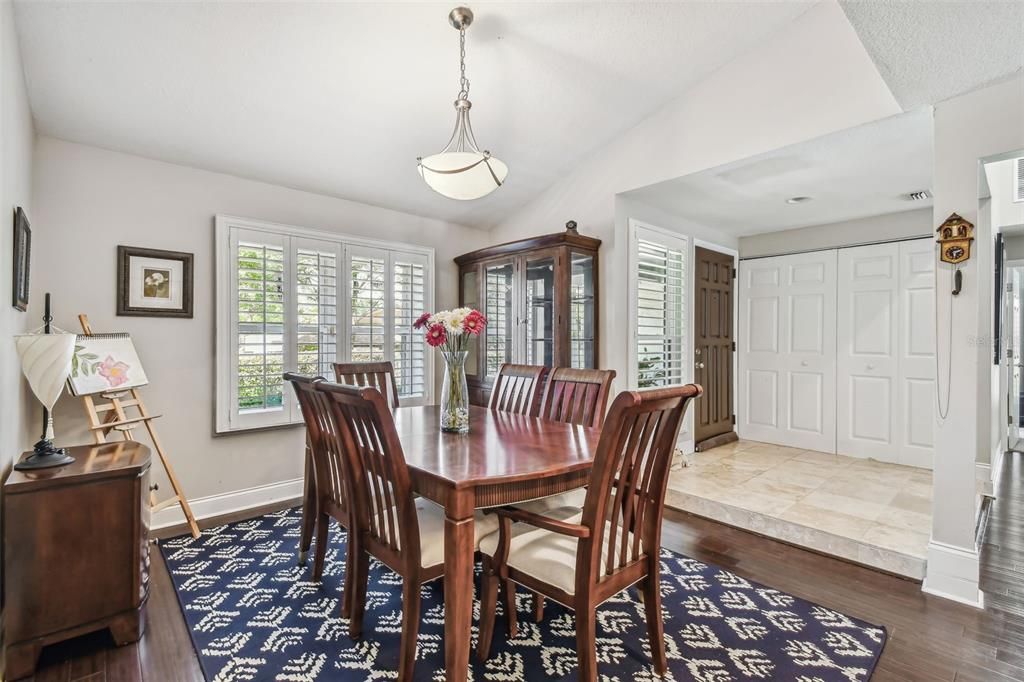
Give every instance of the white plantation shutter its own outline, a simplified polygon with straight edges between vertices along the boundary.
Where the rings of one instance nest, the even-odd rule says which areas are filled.
[[[394,347],[393,352],[393,361],[401,404],[414,404],[427,395],[426,374],[426,345],[421,332],[413,330],[412,326],[415,321],[426,309],[426,293],[427,259],[420,255],[395,252],[392,257]]]
[[[275,235],[238,231],[231,240],[232,336],[230,369],[231,377],[231,409],[239,425],[263,425],[288,422],[290,418],[290,402],[282,381],[287,351],[286,316],[289,293],[285,284],[287,277],[287,240]]]
[[[635,227],[631,246],[632,250],[631,295],[633,299],[633,341],[632,374],[637,388],[645,388],[683,384],[685,380],[685,266],[688,244],[684,237],[665,234],[639,226]]]
[[[333,364],[338,356],[337,342],[338,308],[337,304],[339,247],[335,244],[310,240],[296,240],[295,258],[296,318],[295,323],[297,363],[296,371],[304,374],[317,375],[330,379],[334,377]]]
[[[433,398],[432,367],[421,333],[413,331],[411,325],[421,313],[432,308],[432,251],[404,245],[390,245],[244,219],[217,216],[217,404],[216,429],[218,433],[302,422],[292,388],[284,383],[281,374],[287,370],[334,379],[333,362],[392,360],[402,404],[425,404]]]
[[[386,344],[387,284],[386,270],[388,255],[386,251],[365,249],[350,249],[348,261],[349,287],[349,331],[350,361],[355,362],[383,361],[387,358]]]
[[[1014,183],[1014,202],[1024,202],[1024,157],[1015,159],[1014,164],[1015,172]]]

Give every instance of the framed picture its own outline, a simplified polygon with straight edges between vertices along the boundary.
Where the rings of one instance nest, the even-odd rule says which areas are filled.
[[[17,206],[14,213],[14,232],[12,306],[21,311],[27,311],[29,299],[31,240],[31,231],[29,222],[22,208]]]
[[[120,245],[118,249],[117,296],[117,316],[143,316],[193,318],[193,254],[189,253],[132,247]]]

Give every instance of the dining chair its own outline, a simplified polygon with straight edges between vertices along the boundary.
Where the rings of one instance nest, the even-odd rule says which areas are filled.
[[[589,427],[601,427],[604,423],[611,384],[616,375],[615,370],[603,370],[564,368],[555,368],[549,375],[538,415],[544,419],[571,423]],[[525,503],[520,507],[539,514],[547,510],[569,506],[582,507],[586,489],[582,488]]]
[[[603,602],[636,583],[641,585],[654,671],[663,676],[667,670],[661,606],[660,571],[661,527],[669,469],[682,420],[689,402],[703,393],[701,386],[689,385],[618,394],[601,434],[582,513],[567,521],[512,507],[492,510],[500,518],[499,535],[483,539],[480,550],[488,559],[490,569],[483,578],[478,658],[487,659],[494,628],[498,582],[505,581],[523,585],[576,611],[578,679],[588,682],[597,680],[596,641],[596,610]],[[510,636],[515,636],[515,611],[506,608]],[[526,525],[513,533],[513,521]]]
[[[614,370],[581,369],[559,367],[552,371],[544,388],[542,403],[538,414],[541,418],[599,428],[604,424],[611,384],[617,374]],[[544,514],[570,507],[582,509],[587,491],[583,488],[558,494],[523,503],[518,507],[534,513]],[[539,623],[543,620],[544,600],[542,596],[534,593],[534,620]],[[514,586],[508,589],[514,593]]]
[[[404,682],[413,679],[421,606],[420,589],[422,584],[443,576],[445,565],[444,510],[426,499],[414,499],[411,477],[395,427],[392,412],[380,391],[374,387],[357,387],[319,381],[315,388],[327,398],[337,424],[341,449],[347,456],[354,522],[357,529],[352,573],[353,597],[349,625],[350,636],[356,638],[361,635],[368,578],[369,556],[373,556],[403,578],[402,603],[403,615],[398,679]],[[477,512],[474,525],[474,549],[478,549],[480,538],[495,533],[498,523],[496,517]]]
[[[335,379],[338,383],[356,386],[372,386],[387,398],[392,409],[399,407],[399,397],[393,364],[389,361],[382,361],[378,362],[362,362],[334,363]]]
[[[346,558],[346,572],[342,603],[342,614],[346,616],[350,613],[352,601],[352,566],[354,557],[351,509],[349,502],[351,497],[347,487],[347,467],[338,437],[338,428],[325,393],[316,390],[316,386],[324,381],[323,377],[314,377],[293,373],[284,373],[283,378],[293,386],[307,429],[307,444],[311,457],[315,504],[309,512],[315,515],[316,542],[314,555],[313,580],[321,581],[328,542],[329,521],[332,517],[348,532],[349,542]]]
[[[490,409],[536,417],[539,409],[539,401],[544,376],[549,368],[544,366],[503,363],[495,380],[488,405]]]

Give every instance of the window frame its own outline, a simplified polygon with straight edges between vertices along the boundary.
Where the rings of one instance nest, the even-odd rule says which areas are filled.
[[[296,253],[299,248],[332,246],[336,250],[336,361],[346,361],[351,352],[350,253],[376,252],[385,256],[386,305],[385,358],[394,361],[394,260],[404,256],[415,262],[422,262],[426,269],[424,280],[424,310],[432,310],[435,291],[435,249],[399,242],[370,239],[349,235],[217,213],[214,220],[215,241],[215,434],[224,434],[301,424],[303,420],[292,391],[285,386],[282,397],[282,408],[243,412],[238,411],[238,355],[236,347],[238,334],[237,307],[238,270],[235,259],[239,236],[265,240],[269,244],[280,245],[284,252],[284,329],[282,349],[286,371],[292,369],[297,361],[296,336]],[[401,399],[403,405],[430,404],[434,402],[434,363],[431,354],[424,349],[424,396]]]
[[[628,309],[629,323],[628,346],[628,380],[630,389],[639,390],[639,323],[638,319],[639,271],[639,242],[641,238],[674,249],[678,249],[682,254],[683,291],[680,297],[682,308],[681,315],[682,329],[680,383],[672,386],[690,383],[693,379],[693,368],[688,359],[692,358],[693,329],[692,320],[693,308],[692,261],[693,239],[686,235],[661,228],[630,218],[628,222]]]

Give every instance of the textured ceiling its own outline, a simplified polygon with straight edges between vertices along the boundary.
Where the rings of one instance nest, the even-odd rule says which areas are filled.
[[[23,2],[16,2],[16,19],[32,110],[40,134],[487,228],[547,188],[583,156],[648,116],[698,80],[807,10],[810,2],[590,3],[479,3],[467,39],[474,126],[479,142],[511,167],[506,186],[483,200],[457,203],[434,194],[418,179],[414,158],[438,151],[446,142],[454,120],[452,104],[457,91],[457,34],[446,22],[453,3]]]
[[[1008,75],[1024,66],[1024,2],[1013,0],[998,2],[981,1],[863,0],[840,0],[841,5],[862,42],[899,103],[906,111],[925,104],[934,104]]]
[[[932,173],[932,119],[930,109],[920,110],[826,136],[705,171],[630,192],[628,196],[684,218],[740,236],[829,223],[931,206],[931,201],[908,201],[903,194],[930,188]],[[796,196],[813,196],[813,202],[791,205],[784,200]]]

